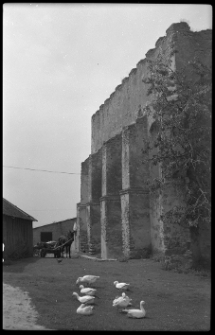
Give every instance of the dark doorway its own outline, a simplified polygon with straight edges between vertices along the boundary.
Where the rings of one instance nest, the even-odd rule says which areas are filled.
[[[52,241],[52,232],[41,232],[41,242],[45,242]]]

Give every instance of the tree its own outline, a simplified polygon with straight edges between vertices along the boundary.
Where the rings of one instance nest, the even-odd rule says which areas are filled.
[[[197,234],[200,221],[206,224],[210,223],[211,211],[211,97],[211,69],[203,64],[196,58],[182,69],[174,71],[171,67],[171,62],[167,62],[161,53],[155,61],[149,61],[150,76],[142,81],[149,85],[148,94],[153,94],[155,98],[151,105],[153,113],[153,117],[157,127],[157,133],[154,140],[145,141],[144,158],[143,162],[153,164],[159,166],[159,178],[155,178],[151,183],[151,190],[156,186],[159,190],[161,199],[164,185],[169,180],[176,181],[176,184],[180,185],[179,189],[184,199],[184,205],[176,206],[166,213],[162,213],[162,208],[160,208],[161,221],[164,214],[172,217],[173,221],[183,226],[192,227]],[[156,152],[152,157],[146,158],[148,153],[156,147]]]

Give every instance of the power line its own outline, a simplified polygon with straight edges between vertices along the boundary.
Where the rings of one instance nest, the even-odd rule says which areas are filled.
[[[25,210],[30,211],[70,211],[73,209],[53,209],[41,210],[27,209]]]
[[[52,173],[70,174],[74,174],[79,175],[82,173],[65,172],[63,171],[55,171],[40,169],[26,168],[22,167],[8,166],[3,165],[3,167],[15,169],[29,170],[34,171],[38,171]]]

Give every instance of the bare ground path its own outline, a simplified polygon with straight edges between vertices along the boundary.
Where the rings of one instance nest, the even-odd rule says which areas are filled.
[[[28,292],[32,302],[38,314],[37,319],[37,325],[43,326],[47,329],[66,330],[130,330],[187,331],[205,331],[210,330],[211,310],[211,285],[210,276],[198,276],[192,273],[186,274],[162,270],[159,263],[149,259],[141,260],[130,260],[126,262],[113,261],[109,262],[101,262],[80,258],[64,259],[60,264],[53,258],[35,258],[25,259],[15,262],[11,265],[3,267],[3,279],[4,283]],[[73,291],[79,293],[79,288],[75,283],[78,277],[87,274],[99,275],[100,279],[94,286],[97,290],[97,296],[93,316],[83,316],[76,314],[76,310],[80,304],[72,295]],[[118,311],[112,307],[112,301],[119,293],[112,283],[116,280],[132,284],[128,296],[132,299],[133,307],[138,309],[140,300],[144,300],[147,313],[146,318],[137,320],[127,318],[125,314]],[[30,324],[34,324],[35,318],[29,318]],[[11,303],[14,304],[14,298]]]
[[[31,299],[27,292],[23,291],[17,287],[15,288],[10,285],[3,283],[3,329],[8,330],[46,330],[45,326],[41,326],[36,324],[38,316],[37,312],[31,303]]]

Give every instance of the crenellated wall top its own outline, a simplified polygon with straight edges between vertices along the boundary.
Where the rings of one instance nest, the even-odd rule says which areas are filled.
[[[136,120],[138,113],[139,106],[145,107],[145,105],[153,100],[153,96],[147,96],[148,85],[143,82],[143,78],[149,73],[148,61],[155,60],[161,49],[167,60],[172,58],[174,65],[175,63],[175,59],[173,61],[172,51],[176,46],[177,40],[175,37],[177,34],[188,35],[192,34],[196,36],[196,32],[190,31],[189,25],[185,22],[173,23],[166,31],[166,36],[160,37],[155,44],[155,48],[151,49],[145,54],[145,58],[141,60],[137,63],[136,67],[131,70],[128,76],[124,78],[120,84],[115,89],[108,99],[106,99],[97,112],[92,115],[91,122],[92,129],[91,148],[91,152],[92,154],[96,152],[102,147],[103,143],[122,131],[122,128],[130,124]],[[183,58],[188,47],[190,46],[186,43],[186,50],[180,51]],[[202,36],[202,32],[198,32],[198,38],[200,34]],[[196,46],[199,43],[194,42]]]

